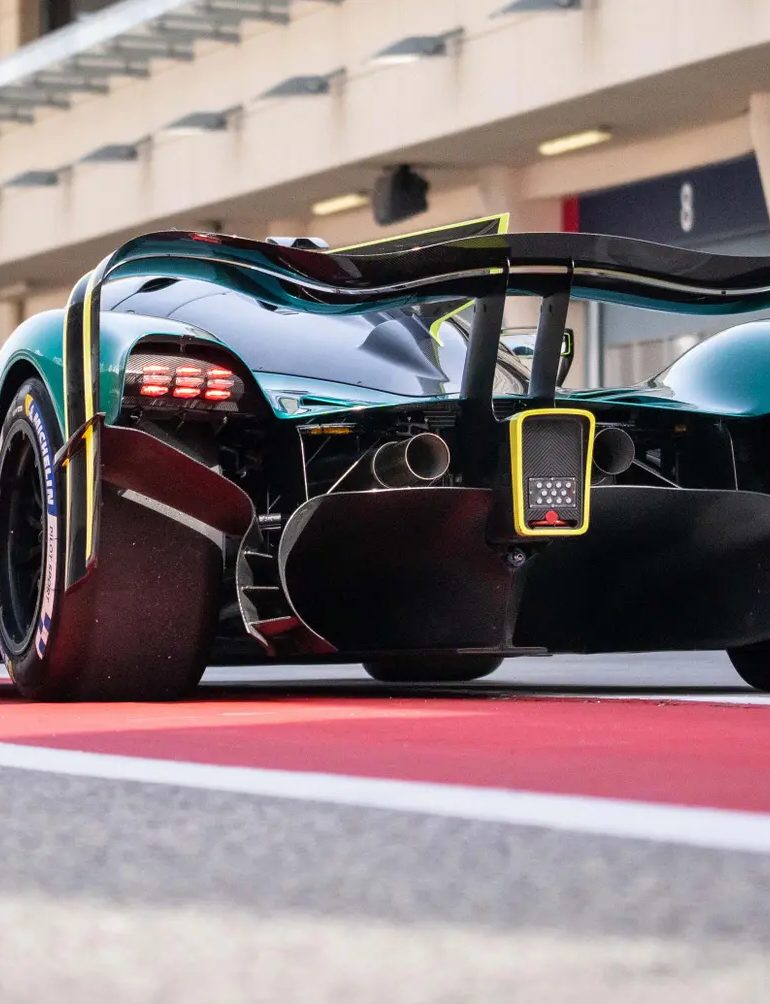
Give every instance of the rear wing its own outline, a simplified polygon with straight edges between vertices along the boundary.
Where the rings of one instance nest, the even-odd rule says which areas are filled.
[[[455,298],[477,300],[460,395],[468,415],[485,422],[491,398],[493,376],[505,300],[508,295],[538,295],[543,301],[532,369],[530,396],[537,405],[553,400],[569,298],[602,300],[684,313],[733,313],[770,307],[770,258],[715,255],[618,237],[570,233],[516,234],[500,233],[508,218],[497,216],[374,243],[326,252],[212,234],[175,231],[152,233],[126,242],[75,285],[67,306],[63,343],[65,386],[65,447],[62,455],[67,477],[67,587],[81,579],[96,556],[98,463],[100,433],[99,374],[100,295],[104,281],[145,275],[208,280],[274,305],[310,313],[351,314]]]
[[[146,275],[201,278],[235,288],[278,306],[319,313],[353,313],[452,297],[477,297],[502,288],[509,295],[538,295],[555,283],[568,281],[573,298],[615,301],[656,309],[690,313],[727,313],[756,310],[770,304],[770,258],[717,255],[624,238],[572,233],[503,234],[463,237],[433,243],[429,234],[414,237],[414,245],[385,251],[386,244],[340,251],[310,250],[224,236],[173,231],[135,238],[104,260],[90,276],[92,304],[101,284],[108,279]]]

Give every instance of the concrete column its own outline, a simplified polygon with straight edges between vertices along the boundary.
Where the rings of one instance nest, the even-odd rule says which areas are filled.
[[[318,236],[323,230],[323,222],[307,217],[296,216],[271,219],[267,224],[263,237],[287,237]]]
[[[523,174],[521,170],[495,165],[478,169],[477,183],[485,211],[490,214],[505,211],[510,213],[509,232],[559,232],[562,225],[562,209],[561,200],[557,198],[528,200],[521,197]],[[573,303],[570,308],[566,325],[573,329],[575,337],[575,357],[572,369],[567,381],[569,386],[585,386],[590,384],[585,339],[585,304]],[[505,325],[521,327],[537,327],[541,299],[535,297],[510,297],[506,306]]]
[[[20,283],[0,290],[0,344],[4,343],[11,333],[21,322],[24,316],[24,298],[27,288],[25,284]]]
[[[530,232],[557,231],[561,229],[561,200],[556,198],[548,199],[527,200],[521,197],[523,174],[521,170],[498,165],[479,168],[477,176],[477,181],[481,197],[485,210],[489,214],[506,211],[510,212],[510,223],[509,228],[511,232]]]
[[[506,211],[510,213],[509,232],[527,232],[534,228],[540,230],[559,229],[559,224],[552,226],[548,211],[548,201],[543,208],[529,204],[520,197],[520,171],[500,165],[479,168],[477,176],[477,182],[485,213],[490,214]],[[505,312],[505,325],[520,327],[534,327],[537,323],[539,308],[539,300],[532,298],[509,298]],[[543,212],[539,214],[537,208],[542,208]]]
[[[39,4],[31,0],[0,0],[0,57],[7,56],[39,35]]]
[[[596,301],[589,301],[586,305],[586,311],[585,336],[583,340],[584,347],[583,372],[585,386],[592,388],[604,386],[605,355],[603,349],[601,335],[601,305]],[[575,359],[575,367],[577,368],[579,360]]]
[[[749,101],[749,130],[756,157],[768,211],[770,214],[770,93],[765,92],[752,94]]]

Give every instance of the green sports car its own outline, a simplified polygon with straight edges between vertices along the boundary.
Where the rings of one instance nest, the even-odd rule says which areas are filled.
[[[304,238],[260,242],[219,235],[170,231],[131,239],[76,284],[66,308],[33,316],[17,328],[0,353],[0,541],[0,645],[7,670],[21,694],[36,699],[175,699],[196,685],[207,663],[361,663],[379,681],[464,681],[490,674],[504,657],[532,653],[726,649],[745,681],[770,688],[770,321],[740,324],[695,347],[661,374],[635,387],[569,392],[561,388],[573,351],[565,322],[570,297],[687,313],[732,313],[770,308],[770,259],[720,256],[595,234],[502,234],[503,216],[341,250]],[[543,302],[535,334],[503,328],[507,296],[538,296]]]

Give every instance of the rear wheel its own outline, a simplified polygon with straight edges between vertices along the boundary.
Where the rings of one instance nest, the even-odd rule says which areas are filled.
[[[763,642],[756,645],[752,645],[739,648],[728,649],[727,653],[736,671],[746,683],[760,691],[770,691],[770,644]]]
[[[65,507],[54,469],[54,456],[61,443],[58,424],[46,387],[38,380],[29,380],[21,387],[11,403],[0,434],[0,644],[8,670],[18,690],[26,697],[42,700],[166,700],[181,697],[201,679],[215,625],[222,569],[222,552],[219,544],[171,512],[105,484],[101,494],[98,562],[80,582],[64,592]]]
[[[44,513],[43,498],[45,483],[41,452],[36,443],[35,430],[26,417],[17,415],[6,425],[0,457],[0,552],[5,559],[0,566],[0,620],[5,648],[9,657],[18,656],[29,648],[40,610],[43,574],[46,562],[43,552]]]
[[[366,672],[377,681],[388,683],[445,683],[468,682],[491,674],[502,664],[502,658],[496,656],[478,655],[465,655],[449,653],[441,656],[433,655],[427,656],[411,655],[397,656],[362,664]]]

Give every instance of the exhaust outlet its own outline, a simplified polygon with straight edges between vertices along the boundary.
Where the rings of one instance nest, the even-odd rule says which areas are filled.
[[[377,484],[385,488],[418,487],[430,484],[443,476],[449,468],[450,452],[444,440],[432,433],[420,433],[407,440],[395,441],[384,444],[374,453],[371,463],[371,472]]]
[[[635,457],[635,446],[632,438],[625,430],[614,427],[600,429],[596,434],[594,442],[593,464],[597,471],[604,475],[615,476],[623,473],[629,469]]]

